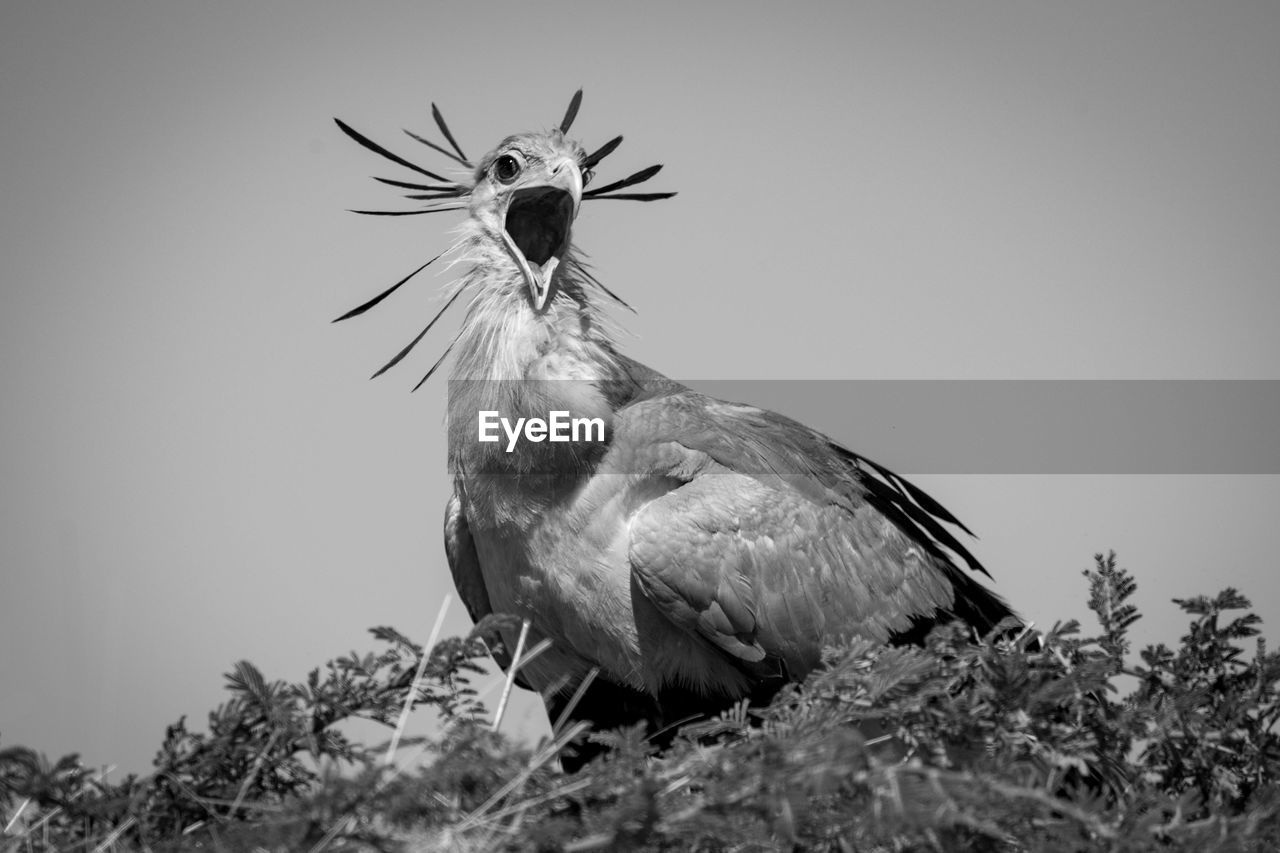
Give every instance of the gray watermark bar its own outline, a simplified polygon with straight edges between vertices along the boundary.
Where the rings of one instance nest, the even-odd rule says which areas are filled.
[[[682,380],[694,393],[771,410],[806,425],[851,450],[902,474],[1232,474],[1280,474],[1280,380]],[[570,419],[600,414],[592,405],[578,405],[594,396],[584,382],[541,382],[539,393],[528,395],[549,411],[500,412],[492,417],[547,419],[559,399]],[[476,384],[451,382],[451,452],[458,442],[477,441],[474,393],[454,393]],[[622,400],[637,390],[605,382],[595,395]],[[713,406],[711,416],[731,431],[745,428],[731,408],[718,417]],[[493,399],[512,401],[525,397],[508,389]],[[452,422],[458,417],[471,419],[472,429]],[[605,445],[612,439],[612,423],[606,428]]]

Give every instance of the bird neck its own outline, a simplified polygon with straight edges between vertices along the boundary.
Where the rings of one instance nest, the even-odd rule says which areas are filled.
[[[570,418],[599,418],[610,425],[618,397],[617,386],[629,378],[574,269],[578,263],[569,259],[561,267],[558,291],[543,312],[536,312],[530,304],[522,276],[513,263],[476,264],[462,286],[476,293],[460,332],[449,386],[450,462],[463,462],[468,470],[559,470],[576,469],[599,450],[574,443],[518,442],[512,451],[504,431],[498,430],[499,442],[477,442],[479,413],[492,412],[511,425],[522,419],[548,419],[553,412],[568,412]]]
[[[569,257],[561,266],[556,292],[543,311],[535,311],[530,303],[522,276],[513,263],[504,258],[506,264],[477,265],[461,284],[462,290],[472,290],[475,294],[458,338],[451,379],[496,381],[563,380],[612,380],[619,369],[612,339],[576,273],[577,262]]]

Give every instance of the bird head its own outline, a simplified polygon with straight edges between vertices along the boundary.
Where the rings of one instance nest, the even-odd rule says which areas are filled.
[[[534,312],[542,312],[553,295],[557,284],[556,273],[570,246],[572,225],[578,213],[587,179],[581,164],[587,152],[557,129],[547,133],[527,133],[508,137],[478,163],[469,197],[469,211],[487,237],[499,243],[520,270]]]
[[[576,91],[560,124],[550,130],[509,136],[476,163],[467,158],[434,103],[431,113],[449,148],[406,129],[407,136],[467,169],[466,176],[452,179],[405,159],[335,118],[338,127],[358,144],[417,174],[414,181],[377,177],[379,182],[409,191],[405,197],[425,203],[410,210],[356,210],[363,215],[406,216],[463,210],[470,211],[470,225],[458,247],[479,249],[472,257],[508,259],[519,272],[530,308],[537,314],[545,313],[568,278],[567,267],[574,266],[578,285],[585,281],[625,307],[624,303],[569,255],[573,225],[583,201],[604,199],[650,201],[673,197],[675,192],[634,193],[621,191],[654,177],[663,167],[654,165],[602,186],[587,189],[597,165],[623,142],[619,135],[590,153],[567,135],[581,105],[582,90]],[[421,333],[376,373],[375,378],[403,359],[466,289],[466,279]],[[442,256],[442,252],[378,295],[335,320],[340,321],[362,314],[388,297],[419,272]],[[453,347],[452,343],[415,389],[433,374]]]

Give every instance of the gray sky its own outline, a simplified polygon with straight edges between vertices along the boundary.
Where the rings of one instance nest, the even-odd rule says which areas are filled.
[[[578,85],[587,93],[575,130],[589,147],[625,133],[601,179],[665,162],[654,188],[681,191],[669,203],[586,205],[575,233],[606,283],[638,307],[623,348],[662,371],[684,379],[1280,379],[1276,326],[1280,273],[1280,5],[1136,2],[1122,4],[684,3],[627,4],[4,3],[0,17],[0,742],[144,770],[169,722],[186,713],[197,723],[223,696],[221,675],[240,657],[286,679],[351,648],[372,648],[364,629],[386,623],[423,639],[450,584],[439,540],[444,499],[443,383],[407,393],[440,351],[448,330],[376,384],[365,379],[423,325],[446,278],[427,276],[373,314],[334,328],[327,321],[390,284],[448,244],[446,216],[370,219],[343,212],[393,199],[369,174],[407,177],[340,136],[333,115],[429,165],[448,166],[397,132],[430,129],[429,102],[438,102],[468,153],[477,156],[509,132],[554,125]],[[1039,623],[1083,614],[1083,571],[1095,551],[1115,548],[1141,584],[1139,639],[1175,641],[1183,622],[1167,599],[1237,585],[1273,626],[1280,613],[1271,525],[1280,500],[1277,476],[929,475],[914,477],[981,534],[977,549],[1008,599]],[[840,433],[834,437],[908,474],[913,464]],[[523,702],[512,729],[537,734],[542,712]],[[446,629],[466,630],[463,608],[453,608]]]

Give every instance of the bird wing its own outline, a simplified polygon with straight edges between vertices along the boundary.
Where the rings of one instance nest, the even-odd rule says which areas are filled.
[[[593,679],[588,688],[575,698],[571,695],[577,684],[558,691],[543,692],[542,697],[552,724],[564,717],[571,721],[589,721],[599,730],[608,730],[646,720],[658,727],[664,722],[663,713],[651,697],[644,693],[613,682],[607,676]],[[444,532],[446,554],[456,587],[473,622],[478,622],[493,612],[462,501],[456,490],[446,505]],[[599,744],[578,744],[575,750],[560,755],[565,772],[575,772],[605,748]],[[490,651],[495,661],[505,673],[512,664],[512,655],[499,637],[498,642],[490,643]],[[527,691],[536,689],[518,672],[514,681]]]
[[[444,540],[447,559],[456,588],[473,623],[477,623],[493,613],[487,588],[482,573],[476,548],[461,499],[456,489],[446,506],[444,525]],[[489,645],[491,654],[495,661],[504,672],[510,667],[512,660],[510,652],[503,643],[490,641]],[[524,680],[517,678],[522,687],[528,687]]]
[[[446,506],[444,522],[444,541],[447,559],[456,588],[473,622],[478,622],[492,611],[487,589],[484,583],[477,554],[460,496],[455,489]]]
[[[959,616],[984,631],[1012,613],[1006,605],[955,565],[948,549],[980,571],[982,567],[941,523],[960,523],[924,492],[795,421],[755,407],[725,403],[681,388],[664,387],[659,395],[637,401],[616,413],[614,442],[619,463],[644,476],[666,482],[669,488],[637,511],[630,520],[628,555],[633,576],[646,597],[675,625],[718,647],[748,670],[779,660],[795,678],[818,664],[822,648],[844,637],[859,636],[884,641],[919,635],[935,622]]]

